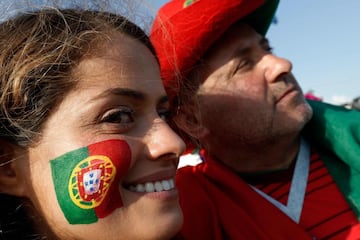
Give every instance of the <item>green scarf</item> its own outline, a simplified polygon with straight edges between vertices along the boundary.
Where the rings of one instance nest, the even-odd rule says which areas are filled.
[[[312,145],[316,146],[326,166],[358,218],[360,221],[360,111],[356,110],[350,110],[343,107],[328,104],[316,101],[309,101],[314,113],[312,119],[306,126],[304,130],[304,134],[306,138]]]

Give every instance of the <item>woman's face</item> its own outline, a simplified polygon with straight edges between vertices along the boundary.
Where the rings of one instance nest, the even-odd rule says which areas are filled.
[[[168,101],[160,79],[158,64],[148,49],[138,41],[119,33],[114,35],[111,42],[106,44],[97,56],[89,57],[81,61],[74,71],[74,77],[80,82],[74,90],[67,94],[51,115],[45,126],[40,143],[29,149],[26,160],[29,164],[22,169],[26,184],[26,194],[43,215],[54,233],[62,239],[168,239],[180,230],[182,222],[182,213],[178,203],[178,194],[174,186],[174,180],[178,158],[184,149],[184,143],[169,127],[166,122],[169,111]]]

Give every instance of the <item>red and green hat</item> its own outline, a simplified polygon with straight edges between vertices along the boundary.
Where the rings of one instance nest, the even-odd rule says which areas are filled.
[[[162,77],[168,95],[172,98],[177,95],[180,89],[182,79],[187,76],[191,69],[204,54],[227,29],[236,22],[240,20],[245,22],[252,26],[258,33],[265,35],[273,19],[279,0],[172,0],[160,8],[154,21],[150,35],[151,40],[156,50],[160,63]]]

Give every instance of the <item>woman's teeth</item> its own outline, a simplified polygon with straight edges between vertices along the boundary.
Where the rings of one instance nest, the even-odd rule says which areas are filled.
[[[153,192],[167,191],[173,189],[175,186],[173,178],[168,180],[165,180],[153,182],[148,182],[143,184],[131,185],[129,188],[130,191],[139,192],[143,193],[144,192],[150,193]]]

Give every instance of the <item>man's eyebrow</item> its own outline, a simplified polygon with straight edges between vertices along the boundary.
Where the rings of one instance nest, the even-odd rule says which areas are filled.
[[[240,47],[234,51],[234,52],[231,57],[236,57],[243,56],[250,52],[251,51],[251,47],[249,46],[242,46]],[[269,46],[270,44],[269,40],[265,37],[261,37],[259,41],[259,44],[262,46]]]
[[[128,97],[138,100],[143,100],[143,102],[146,98],[144,93],[131,89],[127,88],[110,88],[93,98],[93,100],[100,98],[102,98],[109,95],[117,95],[121,96]]]
[[[244,56],[245,55],[251,51],[251,48],[249,46],[243,47],[245,46],[240,46],[242,47],[237,48],[233,53],[231,56],[231,58],[235,58]]]
[[[259,42],[261,45],[269,45],[270,44],[269,40],[265,37],[262,37]]]

